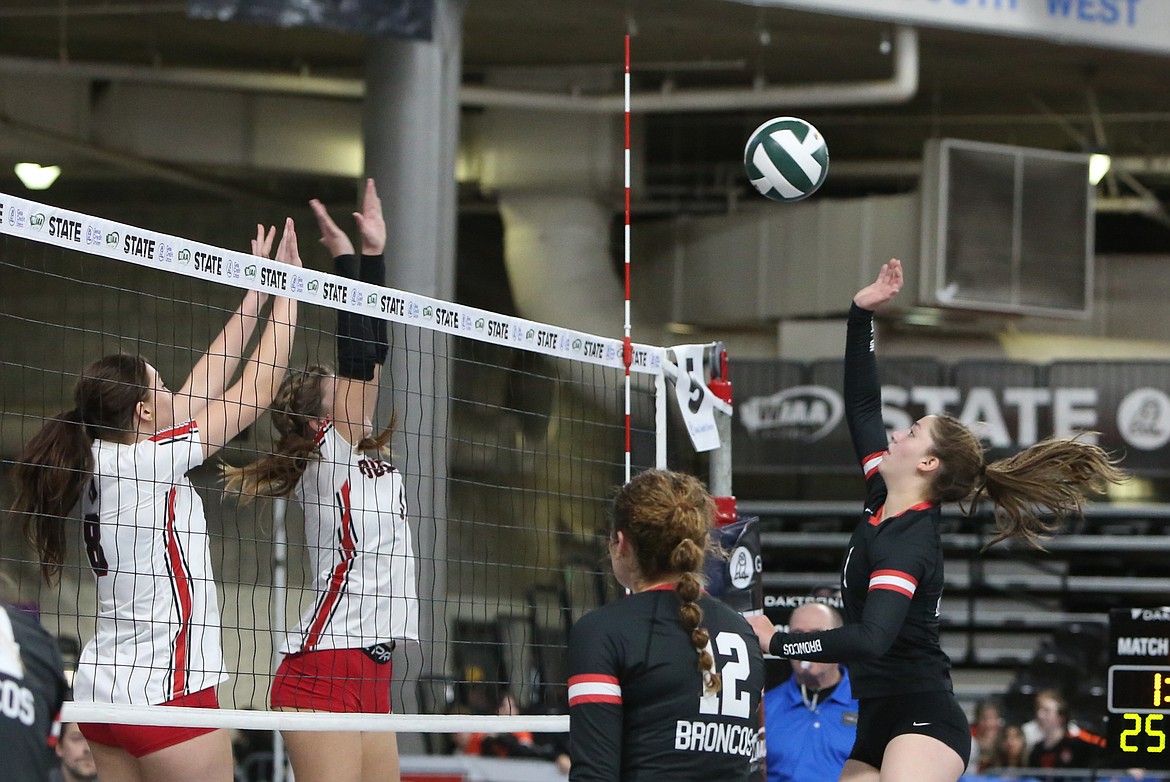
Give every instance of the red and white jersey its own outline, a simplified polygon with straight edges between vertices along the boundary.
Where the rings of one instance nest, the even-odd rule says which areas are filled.
[[[311,461],[296,488],[296,497],[304,511],[307,548],[314,577],[315,598],[281,648],[282,653],[329,649],[361,648],[392,639],[418,640],[418,610],[415,555],[407,515],[404,480],[390,463],[357,452],[331,424],[325,425],[316,436],[320,458]]]
[[[220,639],[220,620],[203,505],[185,474],[204,461],[197,426],[193,420],[131,445],[98,440],[93,443],[94,474],[82,502],[86,551],[97,580],[98,609],[96,635],[82,650],[74,683],[76,701],[138,704],[157,704],[211,687],[226,679]]]

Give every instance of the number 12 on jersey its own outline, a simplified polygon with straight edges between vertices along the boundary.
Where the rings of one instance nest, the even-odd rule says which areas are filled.
[[[749,655],[747,645],[743,637],[733,632],[724,631],[717,634],[714,640],[714,648],[718,650],[718,656],[714,651],[710,640],[706,647],[706,651],[711,654],[722,681],[722,688],[715,693],[701,695],[699,705],[699,714],[749,719],[750,713],[750,696],[744,685],[750,674]],[[725,660],[721,667],[718,663],[721,659]]]

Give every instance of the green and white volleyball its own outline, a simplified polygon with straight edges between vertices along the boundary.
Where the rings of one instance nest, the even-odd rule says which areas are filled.
[[[778,117],[761,124],[751,135],[745,149],[745,168],[751,182],[762,195],[777,201],[798,201],[814,193],[823,183],[827,175],[829,159],[827,145],[818,130],[805,120],[793,117]]]

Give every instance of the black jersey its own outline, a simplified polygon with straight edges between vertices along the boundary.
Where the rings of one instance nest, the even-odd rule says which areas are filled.
[[[863,515],[851,538],[842,569],[842,594],[847,624],[840,628],[818,633],[776,635],[769,646],[772,654],[816,661],[848,663],[856,698],[873,698],[912,692],[951,691],[950,662],[941,648],[939,638],[939,610],[943,586],[943,557],[939,530],[940,508],[927,503],[914,506],[891,518],[881,512],[888,490],[877,468],[887,448],[874,346],[872,313],[853,305],[849,314],[845,366],[845,404],[847,420],[858,459],[866,478],[867,494]]]
[[[672,587],[636,593],[587,614],[573,626],[569,644],[569,687],[571,766],[570,779],[636,782],[700,780],[704,782],[746,780],[757,744],[763,683],[763,657],[751,628],[739,614],[705,593],[699,600],[717,671],[722,677],[721,691],[704,697],[697,652],[679,623],[680,600]]]
[[[31,618],[14,608],[6,605],[0,607],[0,748],[3,752],[5,768],[4,778],[20,780],[47,780],[53,757],[49,739],[54,723],[58,719],[66,688],[62,663],[56,643],[48,633]]]

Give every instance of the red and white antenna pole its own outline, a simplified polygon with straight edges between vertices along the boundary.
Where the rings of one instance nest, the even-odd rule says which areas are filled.
[[[630,244],[630,197],[631,175],[630,128],[630,35],[626,34],[625,40],[624,85],[624,276],[625,282],[623,360],[625,371],[624,406],[625,424],[625,482],[629,482],[631,478],[631,390],[630,369],[632,365],[630,286],[631,251]]]

